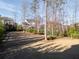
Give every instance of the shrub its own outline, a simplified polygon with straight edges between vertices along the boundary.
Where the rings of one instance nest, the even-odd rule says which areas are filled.
[[[17,29],[16,27],[17,31],[23,31],[23,29],[22,25],[17,24]]]
[[[2,42],[3,38],[4,30],[4,26],[1,20],[0,21],[0,44]]]
[[[40,29],[39,32],[39,34],[44,35],[44,29]]]
[[[79,39],[79,32],[78,31],[74,31],[74,33],[72,35],[73,38],[75,38]]]
[[[57,38],[58,37],[52,36],[50,36],[46,39],[49,40],[53,40]]]
[[[68,32],[68,36],[72,36],[74,34],[75,28],[73,27],[71,28],[69,28]]]
[[[74,28],[70,28],[68,31],[68,36],[74,38],[79,38],[79,31],[77,30],[75,29],[77,28],[72,27]]]
[[[6,33],[7,32],[14,31],[18,30],[17,29],[16,25],[9,24],[5,24]]]
[[[26,32],[35,33],[36,33],[36,29],[32,28],[30,28],[26,30],[28,31]]]

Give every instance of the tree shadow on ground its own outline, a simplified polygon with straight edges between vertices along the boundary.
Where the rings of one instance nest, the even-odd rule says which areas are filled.
[[[17,47],[18,47],[23,45],[32,43],[37,42],[44,39],[44,37],[43,36],[39,36],[33,37],[36,35],[32,36],[28,35],[29,36],[25,36],[23,35],[25,34],[21,33],[16,32],[18,33],[14,32],[15,33],[11,32],[13,33],[8,33],[6,37],[8,37],[8,38],[4,40],[7,40],[5,43],[6,48],[10,47],[14,47],[12,46]]]
[[[12,40],[10,41],[3,42],[3,43],[0,47],[0,59],[3,59],[5,54],[9,52],[6,51],[9,47],[10,48],[13,49],[11,48],[15,49],[19,48],[24,45],[30,44],[40,41],[44,39],[44,37],[25,37],[24,35],[24,39],[22,36],[21,38],[19,37],[23,35],[20,34],[16,35],[18,34],[14,35],[16,34],[12,34],[12,37],[10,34],[10,38],[7,38],[10,39],[11,37]],[[7,52],[5,53],[4,54],[5,51]],[[15,36],[16,36],[18,37],[14,37]],[[13,39],[14,38],[14,41]]]
[[[31,47],[20,50],[19,51],[10,53],[6,55],[8,57],[4,59],[79,59],[79,45],[73,45],[72,47],[62,52],[38,52],[38,49],[36,49]]]
[[[62,52],[53,51],[49,52],[49,51],[54,49],[59,46],[60,46],[62,45],[58,44],[52,48],[51,46],[49,50],[48,48],[47,50],[43,52],[39,52],[39,50],[50,46],[50,45],[54,45],[56,43],[51,42],[53,43],[49,43],[48,41],[48,44],[40,48],[40,46],[39,48],[31,47],[29,47],[31,46],[27,47],[21,49],[22,46],[25,45],[27,46],[29,44],[35,43],[43,39],[44,38],[36,37],[28,37],[22,38],[18,36],[22,36],[21,34],[19,35],[19,33],[17,37],[14,38],[16,38],[16,39],[11,41],[7,41],[9,42],[5,44],[7,49],[8,48],[15,49],[12,51],[8,51],[10,52],[1,55],[0,53],[0,59],[79,59],[79,45],[75,45],[71,46],[72,47]],[[64,48],[65,48],[65,46],[58,49],[59,50],[60,50]],[[16,36],[17,34],[16,35],[14,33],[14,35],[12,33],[13,36],[12,37]],[[38,46],[43,45],[41,44],[36,45]],[[19,40],[17,40],[18,37]],[[17,48],[19,49],[16,49]]]
[[[40,37],[35,38],[37,37],[34,38],[34,37],[30,38],[23,38],[22,40],[22,38],[18,40],[8,41],[9,42],[5,44],[7,45],[6,48],[9,47],[14,47],[12,46],[17,47],[24,45],[31,44],[29,43],[33,44],[32,43],[40,41],[44,39],[42,36],[42,38]]]

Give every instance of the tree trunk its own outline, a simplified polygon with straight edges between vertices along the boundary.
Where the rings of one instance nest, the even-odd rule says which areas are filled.
[[[44,30],[45,34],[44,32],[45,38],[46,41],[47,39],[47,1],[45,1],[45,10],[46,14],[45,19],[45,26]]]

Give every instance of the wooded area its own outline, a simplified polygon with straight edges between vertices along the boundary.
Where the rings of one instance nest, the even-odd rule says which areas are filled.
[[[30,7],[28,4],[27,0],[21,0],[21,7],[20,5],[21,9],[21,18],[23,25],[22,23],[19,27],[17,24],[15,25],[13,25],[19,29],[17,30],[22,30],[24,31],[31,32],[39,34],[43,34],[45,35],[45,39],[46,41],[48,37],[54,38],[63,37],[64,37],[79,38],[79,22],[76,21],[78,21],[77,17],[79,16],[77,16],[78,10],[77,12],[78,8],[78,5],[77,0],[74,1],[72,11],[73,9],[73,14],[71,11],[72,16],[72,20],[71,18],[67,18],[67,17],[71,17],[67,14],[67,10],[69,12],[72,10],[67,8],[71,5],[69,5],[67,4],[72,2],[70,0],[69,2],[65,0],[34,0],[32,1]],[[31,21],[30,19],[32,18],[28,19],[28,16],[29,18],[28,10],[30,10],[29,12],[32,13],[33,17]],[[4,29],[3,31],[3,27],[7,27],[7,26],[2,24],[3,23],[0,23],[1,24],[0,26],[1,29],[0,29],[3,34]],[[14,21],[16,22],[17,18],[16,20],[17,16],[16,13],[12,13],[14,14]],[[40,15],[40,13],[42,6],[43,6],[42,12],[43,12],[45,13],[41,13],[43,15]],[[0,21],[1,22],[1,19]]]
[[[39,12],[40,10],[40,3],[42,2],[44,5],[44,11],[43,12],[45,13],[43,19],[43,24],[44,22],[43,29],[42,30],[45,36],[45,40],[47,40],[47,36],[56,37],[65,37],[63,36],[69,37],[73,37],[78,38],[78,34],[79,36],[78,31],[79,31],[78,28],[78,22],[76,21],[78,21],[77,17],[77,13],[78,5],[77,0],[75,0],[73,4],[74,4],[73,8],[72,9],[74,10],[72,14],[73,14],[72,19],[70,18],[66,18],[71,16],[65,15],[67,14],[67,10],[70,11],[72,10],[68,9],[70,10],[67,9],[66,11],[67,6],[68,8],[69,6],[70,5],[66,6],[68,3],[66,0],[33,0],[32,2],[31,9],[34,15],[35,28],[33,29],[35,29],[34,32],[39,33],[40,33],[41,28],[40,30],[41,26],[39,26],[41,23],[41,19],[38,18],[41,17]],[[22,12],[23,10],[22,14],[24,14],[23,17],[23,19],[28,20],[26,19],[27,17],[27,12],[28,8],[26,4],[27,3],[26,0],[23,0],[22,5],[23,3],[22,8]],[[70,0],[69,3],[71,2]]]

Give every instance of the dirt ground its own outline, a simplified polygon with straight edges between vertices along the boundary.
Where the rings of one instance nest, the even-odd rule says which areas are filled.
[[[60,38],[58,39],[45,41],[44,38],[44,36],[40,35],[31,35],[26,33],[26,34],[19,32],[15,33],[17,32],[11,32],[13,33],[9,33],[7,34],[5,42],[7,42],[5,44],[6,50],[5,51],[0,53],[0,55],[4,57],[4,59],[79,59],[79,39],[73,39],[65,37],[66,38]],[[0,58],[1,59],[3,57]]]

